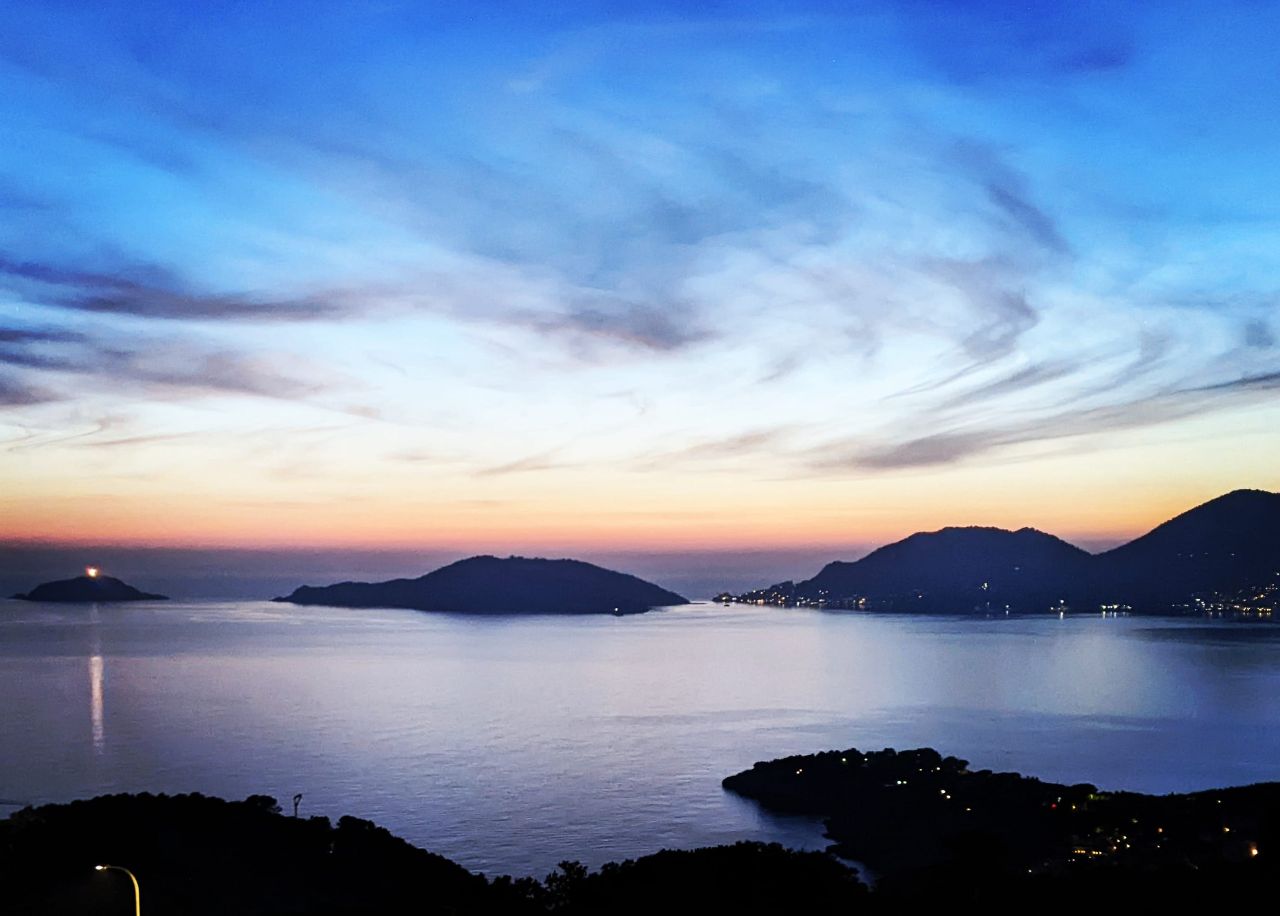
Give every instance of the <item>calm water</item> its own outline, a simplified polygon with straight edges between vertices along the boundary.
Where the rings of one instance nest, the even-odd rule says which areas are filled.
[[[61,801],[113,791],[196,791],[236,798],[261,792],[286,800],[302,791],[304,814],[353,814],[375,820],[412,841],[487,873],[542,874],[566,857],[596,864],[656,850],[761,837],[820,848],[819,831],[809,822],[772,819],[720,789],[719,779],[762,758],[832,748],[931,745],[983,767],[1018,770],[1047,778],[1161,792],[1280,778],[1280,628],[1093,617],[980,621],[856,615],[701,605],[624,618],[472,618],[401,611],[348,611],[256,603],[174,603],[89,609],[2,602],[0,614],[0,800],[23,802]]]

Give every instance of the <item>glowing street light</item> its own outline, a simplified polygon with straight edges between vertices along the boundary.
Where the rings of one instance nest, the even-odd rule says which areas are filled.
[[[88,566],[85,571],[87,576],[90,578],[94,578],[98,577],[100,571],[98,567],[92,566]]]
[[[95,870],[100,872],[110,870],[114,870],[121,871],[128,875],[133,885],[135,896],[135,916],[140,916],[140,890],[139,883],[136,877],[129,869],[119,866],[103,864],[95,865]]]

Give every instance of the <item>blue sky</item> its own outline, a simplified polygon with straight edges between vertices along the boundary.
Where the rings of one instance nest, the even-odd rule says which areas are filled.
[[[636,546],[861,543],[947,522],[1028,523],[1083,537],[1119,535],[1234,485],[1275,487],[1280,353],[1280,75],[1272,40],[1280,31],[1276,4],[903,3],[856,4],[9,4],[0,22],[0,468],[5,539],[257,544]]]

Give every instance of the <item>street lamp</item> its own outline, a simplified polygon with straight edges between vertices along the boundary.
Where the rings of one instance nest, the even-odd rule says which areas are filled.
[[[140,890],[139,883],[136,877],[129,869],[119,866],[100,864],[95,866],[95,870],[100,872],[108,870],[114,870],[121,871],[128,875],[132,882],[135,895],[135,916],[140,916]]]

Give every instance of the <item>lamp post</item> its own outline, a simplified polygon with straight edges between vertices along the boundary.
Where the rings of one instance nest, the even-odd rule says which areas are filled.
[[[124,872],[130,878],[133,885],[135,898],[135,916],[140,916],[140,890],[139,883],[136,877],[129,869],[119,866],[100,864],[95,866],[95,870],[100,872],[108,870],[115,870]]]

